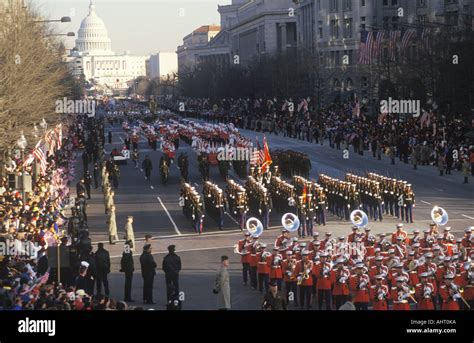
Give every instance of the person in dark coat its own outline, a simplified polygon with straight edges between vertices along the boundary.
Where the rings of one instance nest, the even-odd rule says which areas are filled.
[[[124,250],[121,260],[121,267],[120,272],[125,273],[125,281],[124,300],[127,302],[135,302],[131,297],[132,282],[133,278],[134,266],[132,251],[130,247],[132,241],[128,241],[125,243]]]
[[[89,251],[86,255],[82,256],[81,257],[82,261],[81,264],[85,262],[88,264],[86,277],[87,279],[87,288],[85,289],[86,293],[91,295],[94,294],[95,282],[97,274],[97,272],[95,258],[94,254],[92,250],[92,246],[91,246]]]
[[[167,291],[167,299],[170,300],[172,295],[179,295],[179,273],[181,269],[181,260],[179,256],[175,252],[175,245],[169,245],[168,248],[169,254],[164,257],[162,264],[162,268],[165,274],[165,278]]]
[[[98,249],[95,254],[96,270],[97,291],[100,295],[102,291],[102,284],[104,285],[105,291],[105,295],[109,295],[110,291],[109,290],[108,278],[107,277],[110,272],[110,256],[108,251],[104,249],[103,243],[98,243]]]
[[[149,157],[148,154],[143,161],[142,164],[142,168],[144,171],[146,180],[151,180],[151,172],[153,167],[152,166],[152,162]]]
[[[89,163],[90,159],[90,157],[87,151],[88,150],[85,150],[82,155],[83,168],[84,172],[88,170]]]
[[[79,182],[76,185],[76,192],[78,198],[82,193],[85,194],[86,192],[85,179],[83,178],[81,178]]]
[[[108,141],[110,145],[112,142],[112,133],[110,130],[108,133]]]
[[[141,269],[142,275],[144,281],[143,292],[143,300],[145,304],[155,304],[153,301],[153,284],[157,266],[151,253],[152,249],[151,245],[148,244],[143,247],[143,252],[140,258]]]
[[[275,281],[270,284],[270,287],[267,293],[265,294],[264,299],[262,306],[262,309],[265,310],[279,311],[287,309],[287,305],[286,300],[278,291],[278,286],[276,282]]]
[[[90,200],[91,198],[91,187],[92,179],[89,171],[86,171],[83,178],[84,179],[84,183],[85,189],[87,195],[87,199]]]
[[[98,179],[99,181],[99,167],[98,163],[95,163],[94,165],[93,172],[94,184],[94,188],[97,189],[99,184]]]

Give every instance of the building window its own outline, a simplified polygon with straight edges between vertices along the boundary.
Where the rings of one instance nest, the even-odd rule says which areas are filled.
[[[317,0],[317,11],[321,11],[321,0]]]
[[[330,11],[337,11],[338,9],[338,0],[329,0],[330,2]]]
[[[389,4],[389,0],[383,0],[383,6],[388,6]]]
[[[360,0],[360,5],[361,7],[365,7],[366,5],[366,0]]]
[[[426,7],[426,0],[418,0],[418,7]]]
[[[352,0],[344,0],[345,8],[345,10],[349,10],[347,11],[351,10],[352,6]]]
[[[345,19],[344,20],[344,38],[352,38],[352,18],[347,18]]]
[[[398,0],[391,0],[391,5],[394,6],[398,6]]]

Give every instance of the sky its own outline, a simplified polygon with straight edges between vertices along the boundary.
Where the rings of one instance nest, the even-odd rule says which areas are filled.
[[[146,55],[159,52],[172,52],[176,51],[177,46],[182,44],[182,38],[200,26],[213,24],[220,25],[220,17],[217,9],[218,5],[225,5],[230,4],[232,0],[93,0],[98,15],[105,23],[112,45],[112,50],[117,53],[121,53],[127,50],[134,55]],[[88,14],[89,0],[29,0],[32,8],[36,8],[42,16],[51,19],[58,19],[63,16],[71,16],[71,23],[63,23],[53,24],[57,33],[75,32],[76,36],[82,19]],[[75,37],[65,37],[64,41],[67,49],[75,46]]]

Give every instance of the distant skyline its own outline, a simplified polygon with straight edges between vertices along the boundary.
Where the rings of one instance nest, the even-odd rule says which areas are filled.
[[[92,0],[96,8],[96,12],[106,25],[112,44],[112,50],[117,53],[122,53],[128,49],[132,55],[146,55],[158,52],[175,52],[178,45],[182,44],[183,37],[202,25],[220,25],[220,17],[217,10],[218,6],[230,4],[232,0],[97,0]],[[38,9],[41,15],[49,19],[57,19],[63,16],[71,16],[71,23],[55,24],[55,28],[58,33],[75,32],[76,37],[63,39],[67,48],[73,48],[82,19],[87,15],[90,0],[29,0],[33,8]],[[180,13],[185,13],[181,17]]]

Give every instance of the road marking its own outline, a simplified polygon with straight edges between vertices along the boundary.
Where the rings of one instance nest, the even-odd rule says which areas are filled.
[[[154,186],[150,185],[150,187],[153,191],[154,190]]]
[[[201,251],[220,249],[225,249],[232,248],[235,246],[231,245],[233,246],[223,246],[211,247],[199,248],[195,248],[179,250],[175,251],[180,253],[184,252]],[[152,255],[161,254],[165,254],[169,252],[167,251],[158,251],[156,252],[152,252]],[[123,256],[121,255],[116,255],[114,256],[109,257],[111,258],[119,258]],[[133,254],[133,256],[139,256],[142,254],[138,253],[137,254]]]
[[[443,192],[443,189],[438,188],[434,188],[437,190]]]
[[[226,212],[225,214],[236,224],[239,225],[239,222],[234,219],[230,214]]]
[[[420,202],[424,203],[425,204],[431,205],[431,203],[421,200]]]
[[[200,187],[199,186],[195,181],[194,184],[196,187]]]
[[[124,143],[124,141],[122,137],[120,135],[119,138],[122,143]]]
[[[462,214],[462,216],[472,220],[474,220],[474,217],[469,216]]]
[[[160,197],[157,197],[157,198],[161,205],[163,209],[169,218],[177,234],[177,235],[181,236],[182,235],[173,219],[172,218],[170,214],[163,203]]]

